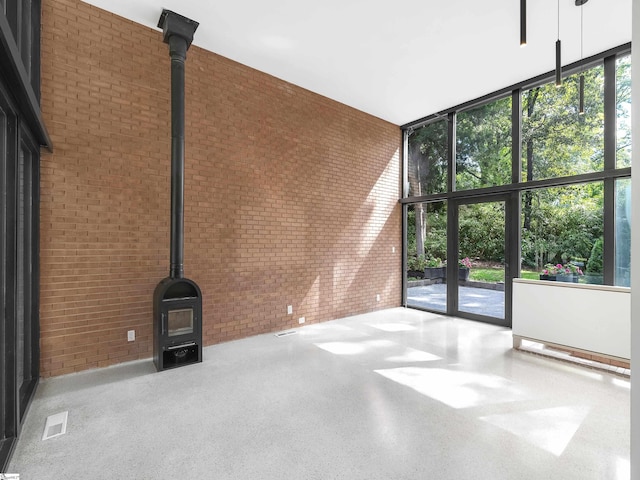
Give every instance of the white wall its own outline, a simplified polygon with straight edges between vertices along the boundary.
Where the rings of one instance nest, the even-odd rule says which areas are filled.
[[[620,287],[513,279],[513,335],[597,353],[624,359],[630,359],[630,294],[628,288]]]
[[[637,171],[632,176],[632,233],[631,286],[631,370],[632,374],[631,391],[631,480],[640,480],[640,381],[636,381],[635,371],[640,373],[640,361],[636,364],[635,359],[640,357],[640,197],[640,143],[640,48],[632,48],[632,122],[633,154],[632,169]],[[640,46],[640,0],[633,0],[632,9],[632,45]]]

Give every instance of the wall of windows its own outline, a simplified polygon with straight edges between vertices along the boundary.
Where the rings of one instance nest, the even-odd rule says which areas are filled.
[[[572,263],[578,267],[583,274],[580,280],[584,283],[599,284],[603,283],[604,182],[600,181],[567,186],[545,188],[522,192],[521,230],[521,270],[533,272],[543,272],[548,264],[554,265]]]
[[[409,189],[408,196],[413,197],[447,192],[448,158],[448,126],[446,121],[438,121],[409,132],[407,140],[408,146],[408,162],[409,168],[407,174]]]
[[[548,83],[522,91],[522,178],[523,182],[583,174],[603,170],[604,163],[604,65],[599,65],[583,72],[585,79],[585,115],[578,115],[579,101],[578,89],[580,74],[575,74],[565,78],[561,88],[557,88],[555,83]]]
[[[0,414],[0,471],[4,472],[24,421],[28,405],[35,391],[39,376],[39,202],[40,145],[52,146],[42,120],[39,102],[40,94],[40,17],[41,5],[39,0],[0,1]]]
[[[502,185],[511,183],[512,129],[511,115],[512,109],[511,97],[507,97],[458,113],[456,117],[456,163],[455,186],[456,190],[465,190]]]
[[[490,284],[487,288],[501,288],[499,276],[492,273],[491,268],[502,271],[507,291],[512,277],[539,278],[548,264],[569,264],[581,270],[579,283],[630,286],[630,265],[631,87],[630,45],[625,45],[566,67],[562,85],[558,88],[553,80],[553,72],[404,126],[407,158],[403,204],[407,205],[407,220],[415,238],[416,205],[422,211],[430,211],[433,205],[449,204],[446,237],[437,239],[440,244],[446,243],[446,257],[449,262],[460,262],[460,242],[472,237],[487,245],[507,240],[504,258],[481,258],[484,248],[474,248],[477,257],[470,260],[483,275],[471,275],[472,281]],[[497,228],[490,215],[464,226],[476,231],[466,233],[463,240],[457,230],[460,205],[472,201],[479,203],[497,196],[504,199],[506,226]],[[414,237],[406,251],[408,264],[422,254],[429,260],[430,254]],[[581,74],[585,80],[585,113],[579,113],[579,84]],[[457,300],[453,297],[447,304],[455,308]],[[507,307],[506,324],[510,324],[510,313]],[[450,287],[448,295],[457,297]],[[446,313],[455,313],[452,307]]]

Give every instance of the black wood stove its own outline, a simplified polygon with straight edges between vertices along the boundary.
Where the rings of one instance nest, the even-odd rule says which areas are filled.
[[[200,289],[193,281],[183,278],[165,278],[157,286],[154,293],[154,360],[157,370],[162,370],[202,361],[202,302]]]
[[[159,283],[154,292],[153,305],[154,323],[154,363],[159,371],[202,361],[202,294],[196,283],[184,277],[183,266],[184,224],[184,113],[185,97],[184,93],[186,52],[191,44],[198,23],[168,10],[163,10],[158,25],[163,31],[164,42],[169,44],[171,63],[171,125],[172,137],[171,160],[171,244],[170,275]]]

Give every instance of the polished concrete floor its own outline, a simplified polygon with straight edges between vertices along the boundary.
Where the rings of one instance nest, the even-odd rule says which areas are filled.
[[[207,479],[431,479],[436,480],[499,479],[629,479],[629,379],[511,349],[510,329],[407,309],[398,308],[300,328],[288,336],[263,335],[206,348],[203,363],[156,374],[149,360],[42,381],[32,405],[9,469],[24,479],[147,479],[170,478]],[[68,410],[67,434],[41,441],[46,417]]]

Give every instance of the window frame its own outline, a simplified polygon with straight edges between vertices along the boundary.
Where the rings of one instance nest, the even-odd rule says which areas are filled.
[[[520,230],[521,196],[522,191],[600,181],[604,182],[604,222],[603,285],[615,285],[615,223],[616,179],[631,178],[631,167],[616,168],[617,118],[616,101],[617,59],[629,55],[632,45],[628,43],[567,66],[562,70],[565,77],[598,65],[604,65],[604,168],[600,171],[532,181],[523,181],[521,177],[522,157],[522,91],[554,81],[554,72],[549,72],[454,107],[436,113],[401,126],[404,140],[403,156],[403,197],[399,201],[403,208],[403,305],[406,306],[406,265],[407,231],[406,224],[408,205],[446,200],[451,205],[472,199],[479,201],[493,196],[504,195],[511,199],[507,204],[511,220],[506,227],[511,240],[507,249],[505,261],[512,265],[511,273],[505,282],[510,284],[512,279],[520,276],[521,234]],[[455,189],[456,167],[456,119],[458,113],[470,110],[504,98],[512,96],[512,131],[511,184],[460,191]],[[407,140],[411,132],[418,128],[443,119],[446,116],[448,123],[448,192],[420,196],[408,197],[408,151]],[[456,217],[448,220],[447,241],[453,241],[454,233],[449,229],[459,221]],[[510,327],[511,311],[504,313]],[[449,211],[452,216],[455,209],[450,207]],[[455,313],[448,308],[449,315]]]

